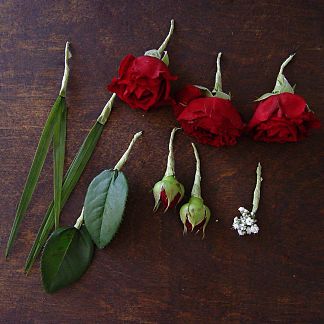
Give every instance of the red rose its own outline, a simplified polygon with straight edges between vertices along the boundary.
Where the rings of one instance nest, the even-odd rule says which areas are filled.
[[[310,128],[320,128],[320,122],[312,111],[308,107],[306,102],[302,97],[292,93],[285,92],[277,95],[273,95],[261,101],[257,106],[253,116],[248,125],[248,131],[255,141],[272,142],[284,143],[287,142],[296,142],[307,136]]]
[[[211,145],[216,147],[233,145],[237,143],[237,139],[242,133],[244,125],[238,112],[229,100],[217,97],[205,97],[200,89],[191,85],[186,87],[178,93],[176,95],[173,104],[174,112],[184,132],[196,138],[198,142]]]
[[[128,54],[121,62],[118,72],[119,77],[114,77],[108,86],[108,90],[117,94],[119,98],[128,104],[131,108],[136,109],[140,108],[146,111],[153,107],[157,107],[170,101],[170,81],[178,79],[177,77],[172,75],[169,70],[167,65],[159,59],[151,56],[141,56],[137,58],[130,54]]]

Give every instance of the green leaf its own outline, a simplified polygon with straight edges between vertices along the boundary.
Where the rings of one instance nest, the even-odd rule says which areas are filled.
[[[283,74],[279,74],[277,78],[276,83],[274,90],[270,93],[266,93],[262,95],[262,96],[255,100],[256,102],[264,100],[272,96],[277,95],[283,93],[294,93],[295,85],[292,87],[289,83],[288,81]]]
[[[41,261],[41,269],[43,285],[47,293],[52,293],[78,280],[86,271],[91,262],[93,255],[94,245],[89,234],[83,225],[80,230],[74,227],[64,228],[60,228],[54,231],[45,245]]]
[[[128,193],[128,187],[126,177],[121,171],[113,170],[105,170],[93,179],[88,188],[84,204],[84,223],[97,247],[101,249],[105,247],[111,240],[117,231],[122,220]]]
[[[261,101],[270,97],[274,95],[276,95],[276,93],[266,93],[264,94],[260,97],[257,99],[253,101],[257,101],[255,102],[260,101]]]
[[[197,88],[201,90],[203,96],[208,97],[213,97],[213,95],[211,91],[207,88],[203,86],[197,85],[193,85]]]
[[[164,54],[161,60],[168,66],[169,64],[169,56],[167,52],[168,51],[164,51]]]
[[[62,189],[62,194],[61,209],[64,206],[85,168],[91,156],[102,133],[104,126],[98,122],[96,122],[87,136],[66,173]],[[52,201],[45,215],[42,223],[25,264],[25,272],[29,272],[46,241],[48,236],[54,225],[54,216],[53,201]]]
[[[221,98],[227,100],[231,100],[231,96],[230,95],[225,93],[221,91],[213,91],[213,97]]]
[[[278,94],[287,92],[290,93],[294,93],[294,87],[291,86],[288,81],[285,77],[284,75],[279,73],[279,74],[276,81],[275,87],[273,91],[273,93]]]
[[[149,56],[154,57],[160,59],[161,59],[161,55],[159,51],[155,49],[151,49],[153,50],[149,50],[144,53],[145,56]]]
[[[200,89],[202,93],[203,96],[208,97],[216,97],[228,100],[231,100],[231,96],[221,91],[211,91],[207,88],[203,86],[197,85],[193,85],[196,87]]]
[[[53,167],[54,173],[53,177],[54,181],[54,204],[55,224],[55,228],[59,228],[59,217],[61,209],[61,197],[63,178],[64,167],[65,151],[66,133],[67,113],[67,109],[66,105],[65,98],[62,98],[61,110],[58,117],[54,127],[53,138],[53,159],[54,163]]]
[[[55,124],[59,112],[61,108],[63,98],[60,96],[58,96],[51,110],[42,132],[35,154],[19,203],[17,208],[15,217],[7,244],[5,255],[7,257],[12,247],[18,232],[21,223],[23,219],[30,202],[35,189],[42,169],[50,146],[52,140],[54,124]]]

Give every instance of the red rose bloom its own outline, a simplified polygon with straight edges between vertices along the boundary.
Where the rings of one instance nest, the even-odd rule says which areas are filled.
[[[302,97],[292,93],[284,92],[284,93],[273,95],[261,101],[257,106],[254,114],[248,125],[248,131],[255,141],[272,142],[284,143],[287,142],[296,142],[307,136],[310,128],[320,128],[320,122],[312,111],[308,107],[306,102]]]
[[[137,58],[130,54],[128,54],[121,62],[118,72],[118,77],[114,77],[108,86],[108,90],[116,93],[118,97],[129,105],[132,109],[142,109],[146,111],[153,107],[156,107],[169,102],[170,98],[170,81],[178,79],[177,77],[172,75],[169,70],[167,65],[159,59],[151,56],[141,56]]]
[[[241,119],[240,115],[232,104],[230,100],[217,97],[205,97],[200,89],[194,86],[191,85],[187,86],[176,95],[173,104],[174,112],[184,132],[196,138],[198,142],[211,145],[216,147],[233,145],[237,143],[237,139],[242,133],[244,125]]]

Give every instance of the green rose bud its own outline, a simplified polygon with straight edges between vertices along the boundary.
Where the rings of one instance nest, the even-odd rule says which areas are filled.
[[[180,210],[180,218],[183,224],[184,228],[184,235],[188,230],[192,231],[196,230],[197,232],[202,229],[204,239],[205,235],[205,230],[210,218],[211,214],[210,209],[205,205],[203,200],[201,196],[201,182],[200,165],[200,161],[196,146],[192,143],[193,148],[196,160],[196,169],[195,178],[189,202],[183,205]]]
[[[202,228],[204,238],[205,234],[205,229],[209,221],[210,217],[210,209],[205,205],[202,198],[195,197],[191,197],[188,203],[183,205],[180,210],[180,218],[184,226],[184,233],[187,233],[188,229],[190,231],[197,230],[197,232]]]
[[[182,199],[184,195],[184,186],[174,177],[176,176],[166,176],[160,181],[156,183],[153,189],[154,199],[155,197],[155,202],[154,211],[157,210],[161,201],[165,207],[165,211],[169,208],[174,208]]]
[[[169,152],[167,166],[165,174],[161,181],[157,182],[154,186],[153,191],[155,201],[155,205],[153,210],[156,211],[159,207],[161,200],[165,208],[165,211],[176,206],[182,199],[184,195],[184,186],[177,180],[175,176],[174,165],[173,140],[174,140],[175,132],[180,128],[174,128],[171,133],[169,144]]]

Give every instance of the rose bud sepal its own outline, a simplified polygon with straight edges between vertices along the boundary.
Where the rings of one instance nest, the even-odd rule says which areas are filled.
[[[175,132],[181,128],[174,128],[171,133],[170,137],[169,146],[169,151],[166,171],[164,177],[158,182],[154,185],[153,189],[153,193],[155,201],[155,205],[153,211],[156,211],[159,207],[162,200],[162,202],[165,208],[165,212],[170,208],[175,207],[182,199],[184,195],[185,190],[183,185],[176,179],[175,174],[175,164],[174,157],[173,144]]]
[[[184,186],[176,179],[174,175],[164,176],[162,180],[156,183],[153,189],[153,192],[155,200],[155,205],[153,210],[156,211],[162,201],[165,208],[165,212],[170,208],[174,208],[182,199],[184,195]]]
[[[189,230],[194,231],[192,230],[197,229],[197,233],[202,226],[203,236],[204,239],[205,235],[205,230],[210,218],[210,210],[204,203],[203,199],[198,197],[192,196],[189,200],[189,202],[183,205],[180,210],[180,218],[184,226],[184,235]]]
[[[180,210],[180,218],[183,224],[184,228],[183,233],[186,234],[188,230],[192,231],[197,230],[197,234],[200,229],[202,229],[204,239],[205,235],[205,230],[207,226],[210,219],[211,214],[210,210],[204,203],[204,201],[201,196],[201,182],[200,161],[196,146],[192,143],[193,148],[196,160],[196,169],[195,178],[189,202],[183,205]]]

